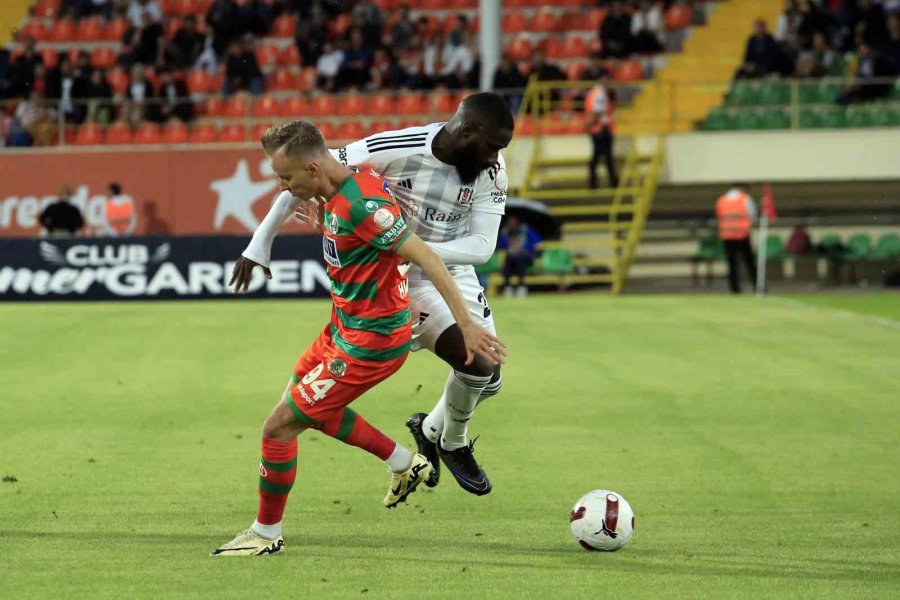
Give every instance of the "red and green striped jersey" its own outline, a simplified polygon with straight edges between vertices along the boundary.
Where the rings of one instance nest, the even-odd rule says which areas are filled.
[[[333,309],[330,329],[333,341],[341,350],[359,360],[385,361],[400,357],[410,348],[411,331],[407,272],[410,265],[392,250],[411,234],[387,183],[374,171],[368,170],[349,177],[340,187],[337,194],[325,204],[323,248],[330,278]]]

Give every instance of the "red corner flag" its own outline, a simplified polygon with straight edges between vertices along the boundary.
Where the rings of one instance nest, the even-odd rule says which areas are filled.
[[[762,211],[766,216],[769,222],[775,222],[777,218],[775,203],[770,184],[766,183],[763,186],[763,194]]]

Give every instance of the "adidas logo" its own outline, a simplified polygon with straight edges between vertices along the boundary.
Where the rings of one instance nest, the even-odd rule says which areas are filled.
[[[396,187],[402,187],[407,189],[412,190],[412,183],[411,179],[407,178],[407,179],[399,181],[396,183]]]

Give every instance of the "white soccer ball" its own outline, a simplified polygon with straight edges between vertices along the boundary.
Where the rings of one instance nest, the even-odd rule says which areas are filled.
[[[594,490],[581,497],[573,508],[570,517],[570,527],[573,534],[583,548],[587,550],[608,551],[616,551],[623,547],[632,538],[634,527],[634,513],[628,502],[620,494],[607,490]]]

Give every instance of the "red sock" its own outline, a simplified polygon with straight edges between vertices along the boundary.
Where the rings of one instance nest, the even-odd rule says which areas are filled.
[[[363,418],[350,408],[345,408],[324,420],[320,428],[322,432],[345,443],[362,449],[385,461],[389,458],[397,444],[370,424]]]
[[[262,458],[259,468],[259,507],[257,520],[260,524],[269,525],[278,523],[282,520],[288,496],[296,477],[297,453],[297,440],[285,441],[263,438],[262,443]]]

